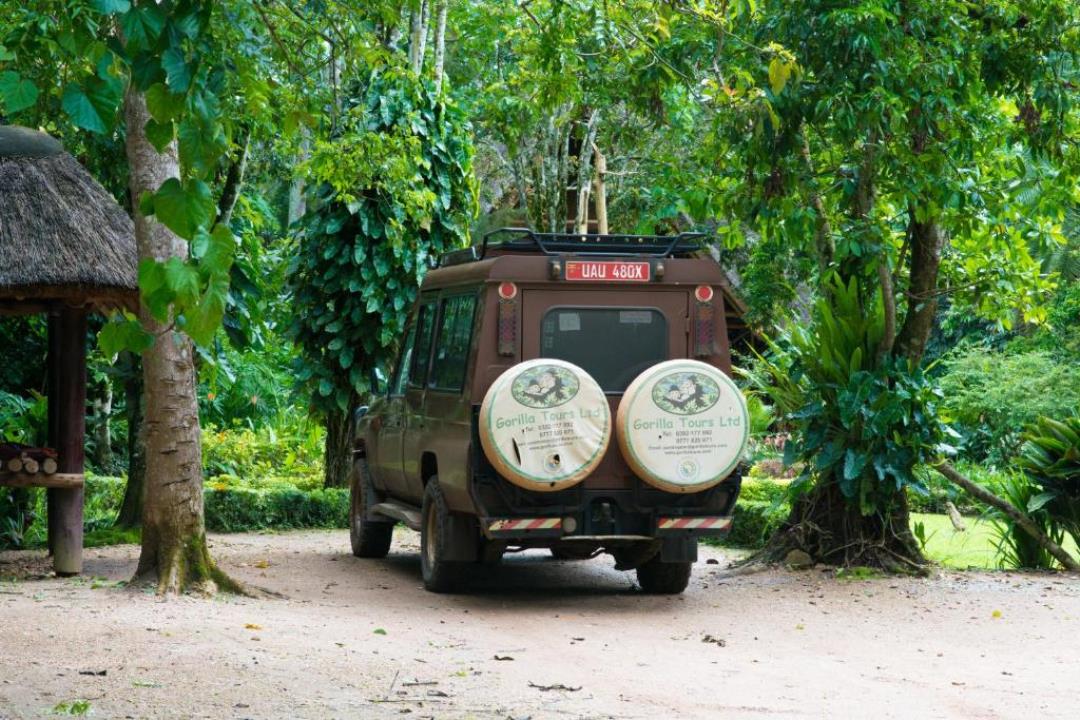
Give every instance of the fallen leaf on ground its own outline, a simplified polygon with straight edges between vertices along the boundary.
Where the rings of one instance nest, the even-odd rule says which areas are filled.
[[[261,630],[263,629],[260,625],[253,623],[245,623],[245,629],[252,630]]]
[[[581,690],[583,686],[571,687],[563,684],[541,685],[529,681],[529,686],[542,691],[557,691],[576,692]]]
[[[387,635],[387,631],[385,629],[381,628],[375,628],[373,632],[374,634],[383,635]]]
[[[494,660],[499,661],[512,661],[515,659],[511,656],[507,655],[499,655],[497,653],[494,657]]]

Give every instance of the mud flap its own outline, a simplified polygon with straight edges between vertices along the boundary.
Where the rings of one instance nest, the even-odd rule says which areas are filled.
[[[662,542],[660,550],[660,558],[662,562],[696,562],[698,557],[697,551],[698,547],[697,539],[693,537],[680,537],[676,538],[665,538]]]
[[[445,550],[445,560],[451,562],[476,562],[481,559],[480,550],[480,534],[476,519],[472,517],[455,513],[449,513],[449,541]]]

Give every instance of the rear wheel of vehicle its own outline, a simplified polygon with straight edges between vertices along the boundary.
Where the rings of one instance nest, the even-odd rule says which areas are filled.
[[[453,591],[460,585],[465,568],[465,563],[446,561],[451,540],[450,523],[450,513],[437,478],[433,478],[426,484],[422,507],[421,546],[421,566],[423,582],[426,589],[433,592],[442,593]]]
[[[391,545],[394,522],[379,522],[366,520],[367,509],[378,502],[378,496],[372,484],[366,459],[358,457],[354,462],[352,477],[350,485],[350,537],[353,554],[358,557],[367,558],[384,558],[388,553]]]
[[[637,579],[643,591],[649,594],[681,594],[688,585],[692,569],[692,562],[662,562],[659,552],[648,561],[636,569]]]

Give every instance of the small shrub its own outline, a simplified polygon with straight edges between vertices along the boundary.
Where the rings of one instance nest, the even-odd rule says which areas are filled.
[[[282,413],[274,424],[255,429],[236,427],[224,428],[208,427],[203,430],[203,456],[205,477],[211,482],[222,480],[231,487],[246,484],[264,485],[267,478],[280,479],[289,484],[302,489],[313,489],[323,486],[323,428],[300,412]]]
[[[757,549],[762,547],[775,530],[782,524],[791,510],[786,504],[776,505],[770,501],[754,500],[740,501],[735,506],[732,528],[728,536],[722,541],[722,545]]]

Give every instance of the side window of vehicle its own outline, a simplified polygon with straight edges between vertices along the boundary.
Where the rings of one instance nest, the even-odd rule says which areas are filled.
[[[409,387],[419,388],[423,387],[427,378],[436,307],[435,302],[429,302],[422,305],[419,311],[416,324],[416,337],[408,375],[407,383]]]
[[[400,396],[404,395],[410,373],[417,331],[417,322],[413,322],[401,351],[393,379],[390,385],[390,396]]]
[[[476,296],[471,294],[445,298],[442,302],[442,310],[435,355],[432,366],[430,386],[435,389],[459,392],[464,388],[476,301]]]

